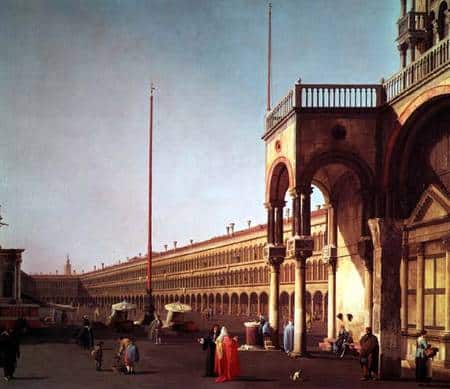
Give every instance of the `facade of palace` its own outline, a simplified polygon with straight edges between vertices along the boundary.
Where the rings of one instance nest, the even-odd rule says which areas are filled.
[[[272,327],[278,327],[280,269],[286,260],[295,261],[295,352],[300,355],[306,351],[305,300],[305,265],[315,249],[311,238],[310,197],[311,185],[319,186],[325,198],[328,224],[324,259],[328,265],[328,336],[334,337],[336,312],[353,312],[352,326],[355,335],[363,334],[364,326],[370,325],[380,340],[380,372],[382,378],[399,376],[401,358],[414,358],[416,334],[427,329],[432,344],[440,349],[435,363],[450,367],[450,54],[448,2],[440,0],[402,1],[397,42],[400,54],[401,70],[387,80],[374,85],[304,84],[299,81],[285,97],[267,114],[264,138],[266,145],[266,203],[268,218],[268,244],[265,255],[270,265],[269,317]],[[285,244],[282,217],[287,198],[291,201],[293,211],[292,236]]]
[[[256,317],[259,313],[268,314],[268,296],[269,274],[263,256],[263,251],[266,240],[266,225],[259,225],[240,231],[230,229],[228,234],[200,242],[154,254],[153,271],[153,293],[156,309],[161,313],[165,304],[175,301],[184,302],[191,305],[194,311],[201,312],[210,308],[214,314],[244,317]],[[147,265],[147,257],[135,257],[116,265],[104,267],[82,274],[58,274],[32,275],[26,284],[31,294],[41,301],[61,304],[88,305],[107,308],[121,300],[126,300],[137,304],[139,310],[143,310],[144,306]],[[312,321],[325,321],[327,314],[327,273],[323,262],[321,249],[324,243],[326,210],[320,209],[312,213],[313,236],[316,242],[317,249],[307,263],[307,309]],[[288,261],[282,266],[280,300],[283,321],[293,316],[294,284],[294,262]],[[289,219],[285,218],[286,230],[286,240],[289,233]]]

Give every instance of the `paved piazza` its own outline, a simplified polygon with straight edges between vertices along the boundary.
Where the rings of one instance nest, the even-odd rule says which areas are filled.
[[[2,387],[23,388],[65,388],[155,388],[204,388],[213,387],[252,388],[256,387],[267,388],[289,387],[318,388],[343,388],[362,387],[405,388],[420,387],[412,379],[412,372],[402,369],[410,377],[400,382],[361,382],[358,361],[353,357],[343,360],[338,360],[328,354],[313,353],[311,359],[294,360],[286,357],[280,352],[240,352],[240,358],[242,377],[236,381],[224,384],[215,384],[213,379],[202,377],[205,356],[200,347],[195,341],[196,335],[166,338],[163,345],[157,346],[145,339],[138,339],[141,358],[135,377],[115,374],[110,368],[116,344],[113,338],[104,339],[105,347],[104,370],[100,372],[95,371],[94,362],[85,351],[75,344],[50,341],[40,344],[30,338],[21,346],[22,356],[19,362],[15,380],[8,382],[2,381]],[[300,367],[304,372],[305,380],[300,384],[291,382],[288,374]],[[426,387],[450,387],[450,381],[437,376],[435,381]]]

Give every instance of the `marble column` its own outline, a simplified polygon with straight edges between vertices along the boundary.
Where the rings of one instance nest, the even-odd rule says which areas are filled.
[[[305,355],[307,350],[306,339],[306,306],[305,302],[306,282],[306,258],[301,257],[296,260],[295,273],[294,316],[294,348],[293,353],[298,356]]]
[[[400,280],[401,234],[400,223],[392,219],[385,219],[375,218],[368,221],[374,247],[373,258],[373,332],[378,337],[380,346],[379,361],[379,374],[381,379],[395,379],[401,377],[401,345],[400,308],[401,301]]]
[[[270,267],[270,279],[269,302],[269,323],[272,330],[273,336],[273,342],[274,346],[278,346],[278,334],[279,312],[279,277],[280,265],[276,263],[272,263]]]
[[[337,228],[335,208],[331,202],[327,206],[327,245],[323,247],[322,255],[323,261],[327,264],[328,270],[328,301],[327,334],[327,338],[334,338],[336,335],[336,279],[337,257]]]
[[[266,263],[269,265],[270,269],[269,298],[269,322],[272,332],[272,342],[275,347],[278,347],[279,341],[279,285],[280,267],[285,258],[286,250],[284,246],[268,244],[265,250]]]
[[[424,272],[425,268],[424,247],[424,243],[419,243],[417,249],[417,260],[416,283],[416,328],[418,334],[424,329]]]
[[[325,246],[324,251],[326,250],[326,253],[330,252],[330,255],[323,256],[324,260],[327,264],[328,268],[328,297],[327,338],[334,338],[336,335],[336,266],[337,262],[336,253],[336,248],[333,246]]]

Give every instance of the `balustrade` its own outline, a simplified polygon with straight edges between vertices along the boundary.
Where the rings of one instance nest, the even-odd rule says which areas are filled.
[[[386,98],[388,102],[392,100],[410,88],[424,80],[430,75],[436,71],[450,64],[450,39],[448,37],[438,45],[430,49],[415,61],[393,76],[384,83],[384,87],[386,92]]]
[[[335,84],[296,84],[295,89],[290,91],[273,109],[268,115],[266,119],[266,130],[268,131],[273,128],[290,114],[295,108],[314,109],[349,109],[374,108],[383,104],[383,93],[382,85],[374,84],[348,84],[343,85]]]

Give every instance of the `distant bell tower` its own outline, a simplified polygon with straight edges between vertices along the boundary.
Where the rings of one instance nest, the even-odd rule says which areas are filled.
[[[66,263],[64,267],[64,274],[67,275],[71,275],[72,273],[71,265],[69,256],[67,253],[66,259]]]
[[[416,60],[429,49],[442,43],[448,36],[449,32],[450,16],[448,7],[449,1],[445,0],[400,0],[400,17],[398,21],[398,35],[397,42],[400,55],[401,68],[405,67]]]

